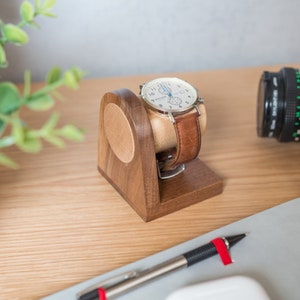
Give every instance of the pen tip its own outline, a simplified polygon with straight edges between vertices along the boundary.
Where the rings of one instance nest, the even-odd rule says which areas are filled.
[[[242,233],[244,234],[240,234],[232,236],[225,237],[225,238],[228,242],[230,247],[231,247],[237,243],[245,237],[247,236],[247,233]]]

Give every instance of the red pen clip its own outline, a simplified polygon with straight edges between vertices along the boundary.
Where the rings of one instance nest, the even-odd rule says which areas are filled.
[[[227,265],[232,263],[232,261],[231,257],[229,253],[229,245],[226,239],[222,238],[217,238],[211,241],[214,245],[224,265]]]
[[[103,288],[98,288],[98,294],[99,300],[107,300],[106,294],[106,290]]]

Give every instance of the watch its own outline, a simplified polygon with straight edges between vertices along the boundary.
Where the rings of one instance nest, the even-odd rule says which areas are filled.
[[[164,179],[172,177],[182,172],[185,168],[184,164],[196,158],[199,153],[201,145],[201,132],[199,120],[200,110],[197,104],[203,104],[203,99],[199,98],[197,90],[190,84],[183,80],[176,78],[158,78],[150,81],[142,85],[140,93],[146,107],[160,114],[167,115],[173,124],[176,134],[176,147],[157,154],[158,169],[160,178]]]

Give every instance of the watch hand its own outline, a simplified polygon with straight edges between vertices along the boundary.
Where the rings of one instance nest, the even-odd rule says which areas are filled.
[[[161,94],[165,94],[169,96],[170,97],[172,97],[172,90],[166,86],[162,84],[160,84],[160,88],[163,90],[159,92],[163,93]]]

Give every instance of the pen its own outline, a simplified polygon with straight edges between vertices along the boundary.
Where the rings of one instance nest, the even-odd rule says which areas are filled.
[[[160,264],[140,272],[136,271],[129,272],[126,278],[119,282],[105,288],[105,283],[99,284],[99,287],[93,287],[80,293],[77,299],[80,300],[107,300],[126,292],[131,289],[149,281],[176,270],[190,266],[201,261],[217,254],[219,254],[224,264],[232,263],[228,250],[234,245],[244,238],[247,234],[244,233],[236,235],[218,238],[213,240],[206,244]]]

